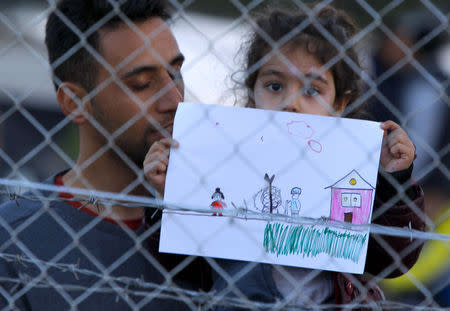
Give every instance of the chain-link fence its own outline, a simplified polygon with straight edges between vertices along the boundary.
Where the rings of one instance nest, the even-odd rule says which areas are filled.
[[[0,208],[0,309],[5,310],[169,310],[351,310],[450,310],[450,256],[449,92],[450,78],[449,7],[446,1],[330,1],[310,2],[288,1],[272,4],[272,17],[264,19],[260,12],[268,12],[266,1],[139,1],[111,0],[58,2],[49,0],[0,5],[0,196],[4,203]],[[416,158],[413,166],[379,170],[371,224],[361,225],[371,232],[364,275],[189,255],[178,255],[159,252],[162,210],[210,215],[212,211],[226,219],[209,239],[220,241],[215,235],[241,218],[246,220],[268,214],[263,210],[250,211],[246,205],[222,207],[225,196],[218,187],[212,195],[213,204],[200,210],[187,203],[169,204],[162,199],[175,112],[181,101],[200,102],[213,105],[229,105],[354,118],[396,121],[408,134],[415,147],[406,138],[400,151],[388,151],[399,164],[412,148]],[[300,217],[291,200],[290,211],[272,218],[290,224],[347,228],[344,222]],[[184,161],[199,184],[186,185],[193,193],[204,186],[209,176],[194,169],[190,158]],[[276,189],[266,174],[269,192],[261,200],[271,212],[277,208]],[[235,156],[254,171],[254,159],[243,158],[240,148],[249,142],[243,137],[223,164]],[[294,84],[302,86],[279,102],[272,95],[290,91]],[[218,124],[207,107],[202,121]],[[322,147],[318,141],[307,142],[315,153]],[[315,107],[305,106],[305,97],[314,100]],[[181,232],[187,232],[185,222],[177,222]],[[301,188],[292,189],[292,197],[301,195]],[[321,167],[313,167],[315,173],[325,174]],[[261,71],[271,79],[261,81]],[[273,126],[271,118],[262,127]],[[180,167],[171,167],[175,171],[187,172]],[[375,151],[367,149],[367,160]],[[239,235],[233,243],[239,249]],[[249,234],[244,225],[239,232]],[[287,171],[288,162],[279,172]],[[354,30],[351,19],[359,25]],[[334,97],[326,99],[331,89]]]

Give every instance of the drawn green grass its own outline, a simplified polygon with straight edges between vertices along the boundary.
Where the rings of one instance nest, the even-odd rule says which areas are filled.
[[[264,236],[264,240],[263,244],[267,253],[279,255],[296,255],[300,254],[304,257],[316,257],[319,253],[324,253],[336,258],[349,259],[356,263],[358,262],[367,238],[367,234],[362,234],[346,232],[338,232],[327,227],[323,228],[318,228],[310,226],[295,225],[291,225],[279,223],[272,223],[268,222],[266,226]]]

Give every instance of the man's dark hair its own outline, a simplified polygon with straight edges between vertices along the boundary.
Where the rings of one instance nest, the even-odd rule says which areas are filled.
[[[166,21],[170,16],[166,0],[127,0],[123,1],[115,0],[61,0],[54,11],[50,14],[46,26],[46,37],[45,41],[49,57],[49,61],[53,68],[53,80],[57,90],[59,82],[71,81],[83,87],[89,92],[95,87],[98,69],[98,63],[90,52],[86,48],[86,44],[98,52],[100,47],[99,30],[112,30],[125,23],[121,16],[125,16],[134,23],[142,22],[152,17],[159,17]],[[114,3],[119,7],[120,13],[115,13]]]

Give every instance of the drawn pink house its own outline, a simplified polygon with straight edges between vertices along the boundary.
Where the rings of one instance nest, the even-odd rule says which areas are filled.
[[[357,224],[364,224],[368,223],[372,204],[373,196],[375,188],[365,180],[359,174],[356,170],[352,170],[350,173],[332,185],[324,189],[331,188],[331,207],[330,218],[335,220]]]

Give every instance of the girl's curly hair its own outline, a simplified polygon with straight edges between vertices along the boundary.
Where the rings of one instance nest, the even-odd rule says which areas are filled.
[[[313,54],[323,65],[332,60],[332,64],[329,69],[333,75],[336,91],[336,100],[344,97],[349,101],[336,101],[336,103],[348,102],[348,107],[333,107],[337,110],[344,108],[351,112],[346,116],[364,118],[363,105],[359,104],[357,110],[350,106],[363,94],[362,80],[358,72],[352,69],[348,60],[361,69],[358,55],[353,45],[345,45],[356,34],[356,28],[350,17],[344,12],[326,5],[310,18],[304,10],[290,11],[276,8],[267,10],[255,18],[255,29],[246,44],[247,48],[245,62],[245,85],[248,96],[247,106],[254,107],[253,96],[253,91],[262,60],[265,55],[279,51],[282,46],[295,47],[302,46],[307,52]],[[336,46],[345,47],[343,54]]]

